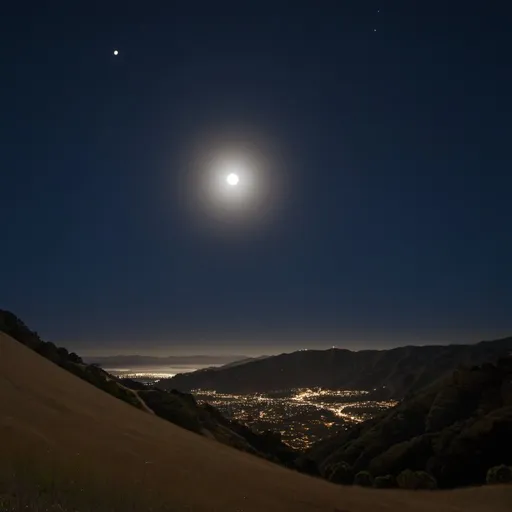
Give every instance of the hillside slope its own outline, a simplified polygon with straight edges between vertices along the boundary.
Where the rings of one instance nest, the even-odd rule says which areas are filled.
[[[211,389],[221,392],[244,393],[306,387],[322,387],[334,389],[348,389],[371,390],[385,386],[383,390],[385,397],[403,398],[406,394],[417,390],[448,374],[460,365],[477,365],[489,361],[494,361],[512,352],[512,337],[470,345],[428,346],[409,346],[386,350],[368,350],[356,352],[338,349],[302,351],[270,357],[261,360],[223,369],[207,370],[177,375],[173,378],[160,381],[159,385],[165,389],[173,388],[187,392],[196,389]]]
[[[212,407],[198,404],[192,395],[173,390],[166,391],[143,385],[127,379],[118,379],[94,364],[86,364],[77,354],[69,353],[66,349],[42,340],[36,332],[31,331],[15,314],[0,309],[0,330],[7,333],[13,338],[59,366],[115,397],[147,412],[153,413],[184,428],[244,451],[256,454],[295,469],[318,475],[316,465],[303,459],[300,454],[269,433],[257,433],[240,423],[223,417],[221,413]]]
[[[120,401],[58,367],[5,334],[0,332],[0,448],[2,455],[0,478],[0,494],[47,492],[59,497],[59,502],[88,499],[91,504],[87,510],[97,510],[108,501],[110,510],[229,511],[258,512],[262,510],[291,511],[415,511],[507,511],[512,500],[512,487],[486,488],[434,493],[383,492],[354,488],[343,488],[284,468],[187,431]]]
[[[356,427],[352,430],[321,441],[311,449],[310,456],[317,461],[324,471],[341,461],[353,468],[353,473],[366,469],[374,476],[397,475],[406,469],[426,471],[434,476],[441,487],[452,487],[485,484],[487,469],[503,464],[512,465],[512,445],[510,438],[512,431],[512,357],[500,359],[495,366],[489,363],[471,368],[456,370],[451,377],[430,386],[382,415]]]

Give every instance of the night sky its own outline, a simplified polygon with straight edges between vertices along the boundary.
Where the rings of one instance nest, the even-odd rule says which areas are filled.
[[[476,341],[512,334],[512,131],[511,12],[507,2],[331,1],[294,2],[99,2],[10,2],[0,17],[1,97],[1,194],[0,307],[12,310],[46,338],[83,352],[212,353],[219,351],[258,354],[335,345],[358,349],[414,344]],[[209,189],[208,165],[229,153],[250,162],[254,169],[251,205],[227,205]]]

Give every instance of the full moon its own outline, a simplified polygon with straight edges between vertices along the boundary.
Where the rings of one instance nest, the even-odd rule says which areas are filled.
[[[273,150],[272,145],[246,138],[237,132],[232,136],[233,141],[213,136],[211,142],[207,139],[199,139],[196,145],[192,144],[188,154],[184,154],[179,162],[183,170],[175,175],[177,180],[175,188],[180,202],[186,197],[185,206],[198,227],[238,235],[242,230],[247,233],[263,228],[274,214],[281,213],[287,196],[283,188],[286,171],[281,168],[282,156],[280,151]]]
[[[238,175],[234,173],[230,173],[227,177],[226,179],[227,183],[231,186],[235,186],[237,185],[239,181],[239,177]]]

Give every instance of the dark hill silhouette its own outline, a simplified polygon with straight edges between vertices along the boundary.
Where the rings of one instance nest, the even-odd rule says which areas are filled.
[[[387,397],[401,398],[410,392],[416,391],[438,379],[447,375],[460,365],[472,366],[495,360],[512,352],[512,336],[501,340],[487,341],[472,345],[427,346],[408,346],[387,350],[376,350],[352,351],[340,349],[300,351],[288,354],[283,354],[224,368],[181,374],[169,379],[162,379],[158,385],[163,389],[173,388],[188,392],[194,389],[211,389],[223,392],[244,393],[269,391],[302,387],[323,387],[335,389],[347,389],[370,390],[386,387],[382,390]]]
[[[318,462],[325,475],[340,463],[348,464],[354,474],[364,470],[369,471],[373,477],[391,475],[396,477],[404,470],[425,471],[434,476],[440,487],[450,487],[485,484],[487,471],[492,467],[503,464],[512,466],[512,445],[510,438],[512,431],[512,357],[499,359],[497,365],[489,364],[456,370],[451,376],[428,387],[382,415],[352,429],[320,442],[310,450],[309,455]]]

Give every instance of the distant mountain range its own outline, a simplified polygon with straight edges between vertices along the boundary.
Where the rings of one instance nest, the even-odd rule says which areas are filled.
[[[387,350],[374,350],[352,351],[340,349],[298,351],[293,353],[268,357],[222,368],[208,369],[174,376],[173,378],[161,380],[158,385],[163,389],[175,389],[186,392],[196,389],[210,389],[222,392],[247,393],[306,387],[322,387],[336,389],[380,390],[382,396],[401,399],[409,393],[416,391],[447,375],[461,365],[472,366],[495,360],[512,353],[512,337],[493,341],[484,341],[473,345],[421,346],[408,346]]]
[[[83,358],[87,363],[92,364],[94,363],[104,368],[133,367],[143,367],[156,366],[160,367],[182,365],[223,365],[239,361],[250,360],[247,356],[237,355],[199,355],[171,356],[161,357],[138,355],[113,355],[111,356],[89,356]]]

